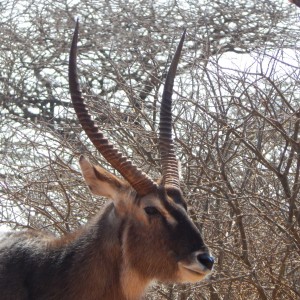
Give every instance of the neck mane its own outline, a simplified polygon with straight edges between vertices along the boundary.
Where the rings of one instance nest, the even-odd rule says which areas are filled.
[[[87,226],[73,234],[67,235],[50,243],[50,247],[53,251],[61,249],[61,263],[68,272],[65,283],[70,299],[81,299],[122,300],[140,300],[151,280],[142,277],[132,268],[123,255],[122,246],[123,235],[126,234],[126,222],[116,215],[113,204],[109,204],[101,214],[96,216]]]

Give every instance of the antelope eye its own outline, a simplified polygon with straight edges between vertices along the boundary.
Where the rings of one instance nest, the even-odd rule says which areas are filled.
[[[154,207],[150,206],[149,207],[145,207],[144,210],[145,211],[147,215],[152,216],[156,215],[160,215],[160,213],[158,209]]]

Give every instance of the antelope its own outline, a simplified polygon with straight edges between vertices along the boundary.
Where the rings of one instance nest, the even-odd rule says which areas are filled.
[[[85,157],[81,156],[79,162],[82,173],[87,185],[93,194],[109,198],[111,202],[82,228],[75,232],[69,233],[60,238],[37,230],[5,233],[0,242],[0,299],[5,300],[72,300],[101,300],[134,300],[141,299],[147,288],[153,281],[170,282],[194,282],[201,281],[212,271],[214,260],[203,240],[199,231],[187,214],[187,206],[180,186],[178,164],[175,154],[171,125],[171,100],[175,75],[185,36],[184,32],[171,63],[166,79],[161,103],[158,146],[161,158],[162,177],[157,183],[138,168],[106,139],[92,120],[82,96],[77,73],[77,45],[79,26],[77,21],[71,46],[69,61],[69,83],[71,99],[79,121],[83,129],[96,148],[103,156],[123,177],[123,180],[97,165],[92,165]]]

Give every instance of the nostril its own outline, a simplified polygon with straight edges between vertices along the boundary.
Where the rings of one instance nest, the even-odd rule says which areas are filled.
[[[206,253],[202,253],[204,254],[199,254],[197,257],[198,261],[207,268],[207,269],[212,270],[212,269],[214,262],[214,258],[208,254]]]

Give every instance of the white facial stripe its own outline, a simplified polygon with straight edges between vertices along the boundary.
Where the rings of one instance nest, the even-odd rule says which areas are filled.
[[[178,222],[177,221],[166,209],[162,204],[159,198],[153,197],[154,196],[147,198],[144,199],[142,204],[144,208],[145,207],[150,206],[156,207],[165,218],[169,224],[170,224],[173,226],[177,225]]]
[[[169,224],[171,224],[173,226],[177,225],[177,223],[178,223],[176,219],[165,210],[166,211],[166,215],[164,215]]]

